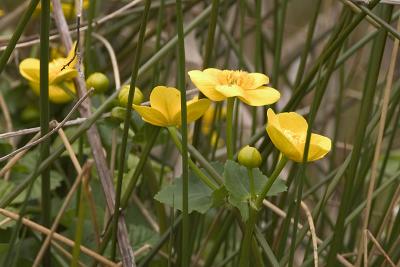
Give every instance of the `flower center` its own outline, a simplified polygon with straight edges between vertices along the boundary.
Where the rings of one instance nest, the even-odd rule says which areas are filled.
[[[305,142],[306,136],[303,134],[294,133],[293,131],[287,129],[283,129],[283,131],[286,137],[288,137],[293,143],[297,145],[300,144],[304,144]]]
[[[240,71],[224,70],[219,78],[219,82],[223,85],[230,85],[228,86],[236,85],[242,87],[249,87],[253,82],[253,81],[246,71]]]

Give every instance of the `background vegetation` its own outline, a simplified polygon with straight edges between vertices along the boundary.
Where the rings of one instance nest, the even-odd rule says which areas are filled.
[[[233,161],[226,161],[226,103],[216,101],[200,121],[174,130],[147,125],[132,109],[121,107],[117,96],[122,84],[140,87],[146,106],[151,90],[157,85],[173,86],[186,91],[189,100],[199,92],[186,76],[187,71],[210,67],[265,73],[270,77],[270,85],[281,92],[281,100],[272,106],[276,112],[295,111],[305,116],[312,130],[332,139],[332,150],[325,158],[316,162],[302,163],[289,162],[280,174],[273,191],[263,204],[251,243],[251,251],[245,266],[400,266],[400,260],[400,174],[399,153],[400,85],[397,62],[400,33],[398,6],[374,0],[364,3],[359,1],[301,0],[192,0],[188,1],[144,0],[83,1],[82,14],[73,2],[41,0],[1,0],[0,7],[0,254],[1,266],[90,266],[95,265],[114,266],[120,262],[125,266],[239,266],[247,203],[248,186],[246,170]],[[261,152],[263,160],[257,177],[270,177],[278,162],[279,151],[273,146],[265,130],[266,107],[252,107],[236,101],[233,125],[234,154],[243,146],[254,145]],[[78,74],[75,83],[80,96],[64,104],[50,102],[47,96],[49,59],[65,57],[75,40],[77,44]],[[19,72],[19,63],[26,58],[40,58],[40,98]],[[110,84],[105,92],[86,93],[84,76],[100,71],[108,77]],[[212,190],[201,182],[193,171],[193,165],[198,166],[207,177],[222,181],[225,185]],[[245,189],[242,206],[230,198],[242,184]],[[190,153],[179,153],[180,141]]]

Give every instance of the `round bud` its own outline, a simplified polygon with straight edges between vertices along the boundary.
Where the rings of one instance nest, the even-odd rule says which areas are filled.
[[[123,121],[125,120],[126,112],[126,108],[118,107],[114,107],[111,111],[111,117],[116,119],[119,120]]]
[[[121,89],[119,94],[118,96],[119,102],[121,106],[126,107],[128,103],[128,100],[130,85],[124,85]],[[133,104],[138,105],[140,105],[143,101],[144,97],[142,93],[138,87],[135,87],[135,91],[134,95]]]
[[[94,88],[95,92],[98,93],[103,93],[109,89],[110,83],[108,77],[102,73],[98,72],[95,72],[88,77],[86,81],[86,85],[88,89],[93,88]]]
[[[261,155],[258,150],[254,147],[247,146],[246,146],[240,150],[240,151],[238,155],[238,160],[240,164],[248,168],[255,168],[259,167],[262,161]]]

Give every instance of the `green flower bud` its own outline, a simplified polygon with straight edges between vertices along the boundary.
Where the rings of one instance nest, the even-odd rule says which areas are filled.
[[[240,150],[240,151],[238,155],[238,160],[240,164],[248,168],[255,168],[259,167],[262,161],[261,155],[257,149],[253,147],[247,146],[246,146]]]
[[[117,118],[115,119],[123,121],[125,120],[126,112],[126,108],[118,107],[114,107],[111,111],[111,117],[113,118]]]
[[[89,89],[93,87],[96,93],[103,93],[109,89],[110,83],[108,77],[102,73],[98,72],[96,72],[92,74],[87,78],[86,83],[87,88]]]
[[[129,93],[130,85],[124,85],[120,91],[118,98],[121,106],[125,107],[127,106]],[[144,97],[142,93],[138,87],[135,87],[135,91],[134,95],[133,104],[138,105],[140,105],[143,101]]]

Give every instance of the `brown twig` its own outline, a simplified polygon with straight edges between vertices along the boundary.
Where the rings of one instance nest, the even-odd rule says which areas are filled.
[[[93,164],[93,162],[91,161],[87,161],[83,168],[78,173],[78,175],[75,181],[67,195],[54,221],[52,225],[49,233],[43,243],[38,253],[32,266],[35,267],[39,266],[41,260],[44,255],[56,229],[57,229],[59,223],[73,196],[79,185],[84,176],[87,176],[88,172],[90,171]],[[75,157],[75,154],[71,154],[74,155]]]
[[[369,238],[373,242],[376,247],[384,257],[391,266],[394,267],[396,266],[389,256],[388,255],[384,250],[376,239],[369,230],[366,230],[366,233]]]
[[[367,196],[367,202],[366,207],[364,211],[362,230],[364,231],[368,229],[369,220],[371,207],[372,203],[372,195],[374,190],[377,173],[383,140],[387,114],[392,87],[398,52],[399,44],[400,44],[398,39],[395,39],[391,55],[391,59],[387,76],[386,84],[384,90],[384,94],[382,102],[382,106],[381,115],[379,123],[378,134],[376,141],[374,156],[372,163],[371,172],[371,178],[370,178]],[[361,237],[359,247],[359,252],[356,263],[356,266],[360,266],[362,257],[363,249],[360,249],[363,247],[363,243],[368,241]],[[398,31],[400,28],[400,20],[398,20],[397,27]]]
[[[11,169],[19,160],[21,158],[29,151],[27,150],[25,150],[20,152],[10,159],[6,164],[0,171],[0,177],[2,177],[5,175],[7,171]],[[39,132],[27,143],[29,144],[33,142],[39,138],[40,136],[40,132]],[[7,180],[7,178],[4,179]]]
[[[67,115],[59,124],[46,134],[44,135],[40,138],[8,154],[0,158],[0,162],[1,162],[21,152],[21,151],[29,149],[34,146],[42,142],[48,138],[53,134],[63,127],[63,126],[69,119],[73,114],[75,111],[83,102],[93,91],[93,89],[91,89],[84,94],[82,98],[80,98]]]
[[[317,239],[314,222],[310,211],[306,204],[302,201],[301,204],[301,206],[305,212],[308,222],[312,239],[313,250],[314,260],[314,266],[317,267],[318,267],[318,256]]]
[[[109,171],[97,127],[93,125],[87,130],[88,139],[92,152],[95,163],[106,200],[107,206],[112,215],[114,211],[115,193],[110,171]],[[133,251],[129,243],[128,232],[123,216],[121,216],[118,221],[118,238],[119,248],[123,264],[125,267],[136,266]],[[62,43],[68,52],[72,46],[72,41],[64,15],[62,11],[60,0],[52,0],[54,19],[58,30],[61,35]],[[75,83],[79,96],[84,95],[86,90],[86,86],[83,74],[82,72],[75,79]],[[79,111],[82,117],[91,117],[91,104],[90,99],[86,99],[79,108]],[[80,67],[81,61],[78,54],[78,70],[83,68]]]
[[[93,258],[100,263],[101,263],[107,266],[117,266],[117,264],[109,260],[103,256],[93,251],[86,247],[81,245],[80,250],[85,254]],[[48,235],[52,232],[49,229],[28,219],[24,218],[22,218],[22,223],[28,227],[42,234]],[[53,236],[54,239],[67,245],[70,247],[74,247],[75,243],[71,240],[57,233],[54,233]],[[20,218],[19,214],[17,214],[8,210],[0,208],[0,214],[1,214],[16,221]]]

